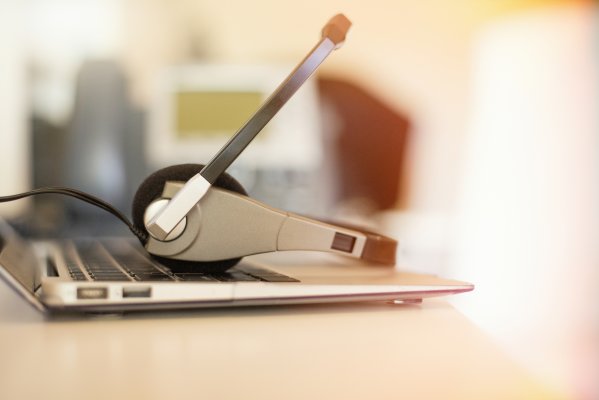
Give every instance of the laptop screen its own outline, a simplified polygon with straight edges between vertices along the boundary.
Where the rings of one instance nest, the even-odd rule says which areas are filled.
[[[5,222],[0,219],[0,266],[32,294],[40,283],[40,271],[38,267],[36,258],[32,248],[26,242],[19,238]]]

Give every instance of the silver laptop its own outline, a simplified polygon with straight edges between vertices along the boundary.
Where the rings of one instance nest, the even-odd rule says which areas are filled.
[[[52,313],[63,312],[121,312],[125,311],[244,306],[360,301],[420,302],[424,298],[467,292],[473,289],[473,284],[443,279],[434,276],[401,272],[393,268],[371,265],[342,256],[323,254],[292,253],[246,257],[241,263],[223,273],[209,274],[188,270],[173,271],[151,258],[138,242],[124,238],[31,241],[20,237],[8,224],[0,221],[0,277],[39,310]]]
[[[244,196],[210,186],[226,169],[330,53],[340,46],[351,23],[343,15],[337,15],[324,27],[321,41],[275,91],[265,103],[198,174],[205,183],[200,198],[191,178],[187,183],[165,182],[163,196],[156,203],[166,202],[167,206],[153,207],[159,212],[145,224],[150,236],[140,228],[131,229],[146,247],[134,239],[122,238],[32,241],[22,238],[7,224],[0,220],[0,276],[32,304],[44,311],[116,312],[131,310],[142,310],[355,301],[385,301],[418,302],[427,297],[459,293],[472,290],[471,284],[422,275],[405,273],[379,263],[394,264],[396,242],[390,238],[349,227],[336,226],[264,207]],[[310,255],[306,252],[269,255],[252,255],[230,269],[208,274],[193,262],[219,260],[276,250],[315,249],[354,256],[360,260],[334,255]],[[5,196],[1,201],[9,201],[40,192],[69,194],[107,209],[110,205],[74,189],[48,188],[14,196]],[[170,239],[187,215],[188,221],[174,239]],[[171,259],[192,260],[192,263],[169,263]],[[128,222],[122,214],[115,212],[124,222]]]

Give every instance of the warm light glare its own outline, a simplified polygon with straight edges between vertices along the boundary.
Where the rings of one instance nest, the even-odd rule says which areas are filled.
[[[466,182],[461,209],[456,270],[469,277],[477,284],[476,294],[460,303],[470,317],[499,339],[516,358],[523,362],[549,385],[576,398],[590,398],[597,389],[596,378],[599,374],[599,336],[597,314],[599,218],[599,124],[596,116],[599,109],[598,80],[599,64],[594,51],[593,32],[597,25],[597,13],[591,15],[587,8],[558,8],[521,14],[496,23],[482,34],[474,55],[474,77],[471,134],[465,167]]]

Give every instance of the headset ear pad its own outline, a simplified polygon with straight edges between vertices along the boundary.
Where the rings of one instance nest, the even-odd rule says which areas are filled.
[[[138,189],[133,199],[132,210],[133,223],[139,230],[148,233],[144,223],[144,213],[148,206],[155,200],[161,197],[164,186],[167,181],[186,181],[201,171],[204,165],[198,164],[182,164],[168,167],[158,170],[145,179]],[[179,271],[215,273],[223,272],[237,264],[242,258],[238,258],[207,262],[200,262],[177,260],[153,255],[151,256],[174,271]],[[227,173],[223,173],[216,181],[213,185],[245,195],[247,195],[247,193],[239,182]]]

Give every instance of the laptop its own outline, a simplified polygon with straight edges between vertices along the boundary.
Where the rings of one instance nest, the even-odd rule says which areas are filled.
[[[474,286],[468,283],[440,278],[435,276],[405,272],[336,255],[297,252],[250,256],[226,272],[215,274],[202,273],[192,270],[173,270],[152,259],[137,241],[125,237],[43,240],[30,240],[22,237],[6,222],[0,221],[0,277],[38,310],[49,313],[76,312],[114,312],[200,308],[368,301],[390,301],[402,303],[417,303],[427,298],[471,291]]]
[[[316,255],[293,251],[267,255],[250,255],[230,269],[209,273],[190,263],[168,263],[177,252],[189,252],[197,261],[213,252],[221,254],[223,249],[238,256],[262,252],[262,242],[272,242],[260,237],[270,230],[264,229],[263,210],[249,219],[250,228],[237,249],[231,237],[240,235],[245,225],[237,227],[202,246],[196,240],[211,234],[196,236],[194,229],[213,228],[211,232],[233,224],[225,224],[211,210],[229,202],[246,203],[241,209],[251,212],[258,204],[228,192],[202,185],[205,198],[201,203],[195,198],[196,190],[190,183],[193,178],[176,191],[170,202],[170,211],[165,207],[145,225],[151,236],[144,247],[134,238],[92,238],[32,240],[21,236],[7,223],[0,221],[0,276],[37,309],[48,313],[71,312],[121,312],[125,311],[362,301],[420,302],[424,298],[472,291],[473,285],[432,276],[402,272],[376,262],[380,257],[395,260],[395,242],[374,234],[349,230],[312,221],[285,212],[269,219],[290,221],[283,230],[277,223],[270,228],[279,236],[276,250],[302,248],[317,248],[354,256],[360,260],[324,253]],[[340,46],[351,23],[343,15],[337,15],[325,26],[321,40],[260,108],[203,169],[201,178],[210,184],[216,180],[317,68],[327,55]],[[177,239],[168,239],[188,214],[190,221]],[[80,198],[86,194],[69,188],[59,190]],[[3,202],[44,191],[38,190],[25,194],[4,197]],[[99,199],[86,199],[106,209],[111,207]],[[165,192],[176,185],[176,181],[164,184]],[[231,216],[238,222],[244,215],[238,213]],[[152,258],[147,252],[167,257]],[[133,233],[140,237],[140,229],[132,229]],[[227,208],[223,214],[230,219],[230,212]],[[332,244],[321,239],[331,236]],[[188,211],[181,206],[171,204],[186,204]]]

